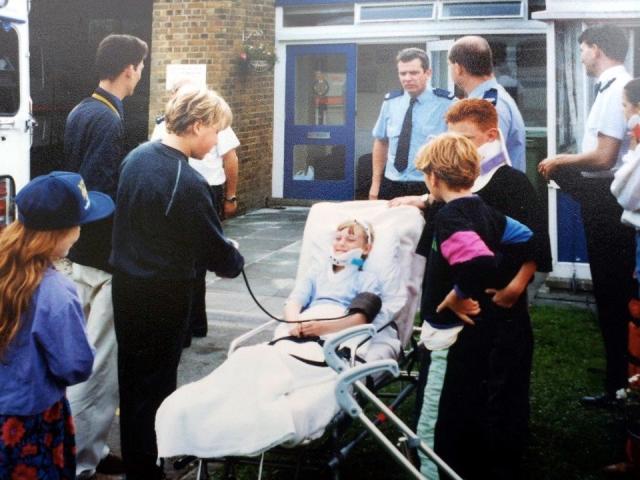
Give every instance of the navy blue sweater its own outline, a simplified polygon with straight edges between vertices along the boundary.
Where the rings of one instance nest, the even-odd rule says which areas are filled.
[[[244,265],[244,258],[225,238],[211,198],[208,185],[204,178],[188,165],[188,158],[181,152],[158,142],[148,142],[139,146],[129,153],[122,164],[118,189],[113,234],[113,245],[110,261],[115,269],[131,276],[149,279],[176,280],[190,280],[195,278],[197,267],[203,266],[223,277],[236,277]]]
[[[108,195],[115,201],[119,167],[124,155],[124,139],[123,106],[121,100],[98,87],[95,92],[104,98],[115,108],[117,112],[101,101],[91,97],[85,99],[72,110],[67,118],[64,137],[64,170],[81,173],[88,190],[99,191]],[[111,248],[112,217],[83,226],[80,238],[69,253],[69,258],[74,262],[106,271],[110,271],[108,260]]]

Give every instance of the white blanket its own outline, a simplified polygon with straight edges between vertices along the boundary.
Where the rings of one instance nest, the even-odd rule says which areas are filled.
[[[239,349],[207,377],[180,388],[163,402],[156,415],[156,429],[159,457],[167,457],[186,454],[202,457],[253,456],[283,442],[298,443],[301,439],[318,437],[338,410],[333,391],[336,375],[330,368],[312,366],[295,359],[281,349],[263,344]],[[309,344],[309,348],[321,348],[317,345]]]
[[[290,356],[293,354],[306,359],[323,362],[324,356],[318,343],[296,343],[284,340],[272,346],[263,344],[242,348],[233,353],[224,363],[205,378],[184,386],[165,399],[156,416],[156,429],[159,457],[166,457],[189,454],[201,457],[254,456],[276,445],[283,444],[296,445],[305,440],[312,440],[321,436],[326,426],[339,409],[334,393],[336,373],[329,368],[310,365]],[[343,313],[342,308],[324,305],[305,311],[301,319],[336,317]],[[275,338],[288,334],[289,325],[281,323]]]

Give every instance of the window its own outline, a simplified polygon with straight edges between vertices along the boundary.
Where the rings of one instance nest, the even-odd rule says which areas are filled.
[[[0,116],[11,116],[17,113],[20,103],[18,38],[17,33],[13,28],[5,29],[0,27]]]
[[[289,27],[325,26],[332,25],[352,25],[354,22],[353,4],[334,4],[310,7],[298,6],[284,7],[283,12],[283,27]]]
[[[484,18],[517,18],[523,16],[523,8],[522,1],[492,2],[474,1],[476,2],[444,2],[442,5],[442,11],[440,17],[444,19]]]
[[[358,22],[376,22],[387,21],[410,20],[429,20],[434,18],[435,9],[433,3],[426,2],[398,4],[386,4],[356,5]]]

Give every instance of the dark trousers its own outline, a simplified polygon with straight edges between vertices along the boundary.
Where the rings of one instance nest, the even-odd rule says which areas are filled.
[[[509,480],[522,477],[521,464],[528,440],[529,392],[533,347],[533,336],[529,316],[526,312],[497,319],[472,327],[464,327],[456,343],[451,347],[445,387],[440,400],[436,445],[438,453],[465,478],[485,478]],[[431,354],[421,346],[419,350],[421,366],[416,393],[416,424],[422,407]],[[526,295],[519,302],[526,302]]]
[[[394,198],[405,196],[422,195],[428,192],[425,182],[402,182],[392,181],[383,176],[380,188],[378,199],[390,200]]]
[[[112,288],[115,331],[118,344],[118,375],[120,395],[120,415],[121,447],[128,480],[153,480],[161,477],[163,468],[156,466],[157,450],[155,431],[155,414],[162,401],[177,388],[177,371],[183,343],[188,327],[187,318],[191,293],[192,281],[173,281],[141,279],[117,271],[113,273]]]
[[[584,178],[574,168],[562,168],[554,178],[561,188],[571,195],[580,204],[586,239],[587,249],[599,322],[604,342],[606,359],[606,368],[605,391],[610,394],[627,385],[627,353],[628,323],[631,319],[627,306],[634,293],[634,282],[632,276],[635,262],[634,253],[634,231],[620,222],[622,209],[610,191],[611,178]]]

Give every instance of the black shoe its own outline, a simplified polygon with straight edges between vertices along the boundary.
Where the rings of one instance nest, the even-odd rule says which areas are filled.
[[[621,405],[621,400],[617,398],[614,394],[604,393],[599,394],[591,396],[585,396],[580,399],[581,404],[586,407],[597,408],[601,408],[608,409],[617,407]]]
[[[125,473],[125,468],[122,458],[110,453],[100,461],[96,467],[96,472],[101,474],[108,475],[121,475]]]

